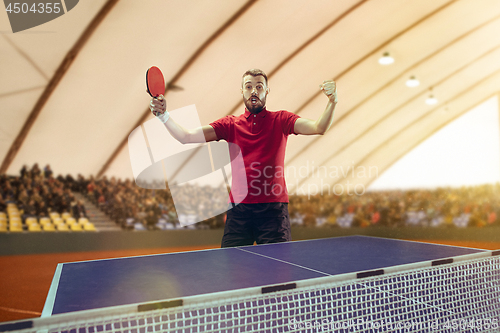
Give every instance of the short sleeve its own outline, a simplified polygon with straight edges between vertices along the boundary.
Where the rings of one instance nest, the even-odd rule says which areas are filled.
[[[300,118],[301,117],[297,115],[288,111],[281,111],[281,122],[283,130],[283,131],[285,135],[296,134],[294,131],[294,127],[296,120]]]
[[[229,142],[230,138],[230,129],[234,120],[234,116],[226,116],[224,117],[219,119],[209,124],[213,127],[213,128],[217,136],[217,141],[221,140],[221,139],[225,140]]]

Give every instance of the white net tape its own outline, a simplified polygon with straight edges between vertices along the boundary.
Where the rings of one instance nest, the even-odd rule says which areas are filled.
[[[103,332],[130,333],[169,332],[331,332],[500,332],[500,257],[487,257],[428,268],[410,270],[373,277],[339,282],[332,282],[273,293],[241,296],[156,310],[101,317],[86,320],[74,318],[74,322],[49,323],[51,318],[43,318],[31,329],[23,332],[72,333],[99,333]],[[47,319],[48,324],[44,327],[43,319]]]

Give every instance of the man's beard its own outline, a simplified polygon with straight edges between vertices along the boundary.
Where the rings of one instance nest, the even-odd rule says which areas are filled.
[[[266,97],[265,97],[261,100],[257,97],[255,96],[253,96],[246,100],[244,98],[244,103],[248,111],[252,113],[252,114],[256,114],[260,112],[264,109],[266,101]],[[254,98],[258,99],[254,106],[251,101],[253,97]]]

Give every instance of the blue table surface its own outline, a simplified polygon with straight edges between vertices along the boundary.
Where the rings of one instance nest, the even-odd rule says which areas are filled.
[[[253,287],[280,284],[324,276],[365,271],[425,261],[437,260],[485,251],[483,250],[362,236],[343,237],[253,246],[165,254],[71,263],[64,263],[57,286],[52,314],[56,314],[112,306],[139,303]]]

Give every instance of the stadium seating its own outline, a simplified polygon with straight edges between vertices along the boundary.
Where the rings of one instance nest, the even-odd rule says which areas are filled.
[[[53,224],[49,223],[42,225],[42,228],[44,232],[55,232],[56,230],[55,226]]]
[[[51,222],[50,218],[46,217],[42,217],[39,222],[42,226],[47,224],[51,224]]]
[[[69,225],[70,230],[76,232],[84,231],[83,230],[83,229],[81,225],[74,223],[76,224],[73,224]]]
[[[23,230],[22,223],[20,219],[11,219],[9,222],[9,231],[12,232],[22,232]]]
[[[42,231],[42,229],[40,225],[36,223],[34,224],[28,225],[28,231],[33,232],[38,232]]]
[[[55,225],[57,231],[59,231],[66,232],[70,230],[70,228],[64,223],[60,223]]]
[[[89,223],[87,223],[83,225],[83,229],[86,231],[90,231],[94,232],[97,231],[93,223],[87,222]]]
[[[7,224],[6,220],[0,220],[0,232],[6,232],[8,231]]]

